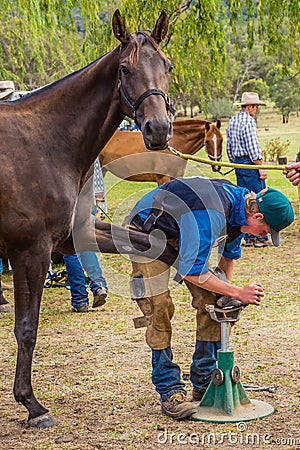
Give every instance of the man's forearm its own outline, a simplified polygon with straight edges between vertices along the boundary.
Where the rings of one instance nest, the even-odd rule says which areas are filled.
[[[188,275],[183,278],[188,281],[202,288],[212,292],[233,297],[236,298],[240,298],[240,294],[241,288],[221,280],[210,272],[207,272],[199,276],[194,276]]]
[[[221,256],[220,259],[218,266],[225,274],[229,282],[230,281],[231,281],[233,273],[234,261],[224,257],[225,256]]]

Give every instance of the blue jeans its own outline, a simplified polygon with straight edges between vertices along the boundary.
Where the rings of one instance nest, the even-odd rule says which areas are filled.
[[[3,263],[1,257],[0,260],[0,276],[3,272]]]
[[[185,383],[181,381],[180,372],[180,367],[172,361],[173,355],[170,346],[162,350],[152,350],[152,381],[156,388],[156,391],[159,393],[161,402],[165,401],[169,397],[173,394],[179,391],[186,393],[185,388]],[[216,366],[217,356],[217,350],[221,348],[221,342],[208,342],[196,340],[195,349],[190,370],[190,379],[194,388],[198,390],[206,389],[211,381],[211,373]]]
[[[235,169],[237,184],[237,186],[246,188],[253,192],[258,193],[266,187],[266,181],[259,178],[259,170],[255,170],[240,168]],[[238,164],[252,165],[253,163],[249,157],[237,157],[234,162]],[[245,236],[246,239],[255,239],[255,235],[247,234]],[[268,238],[267,236],[263,239],[267,240]]]
[[[68,279],[70,284],[71,294],[71,303],[73,307],[79,307],[88,304],[88,293],[86,289],[85,275],[83,268],[84,268],[90,280],[90,287],[93,294],[95,294],[98,288],[102,287],[107,289],[107,283],[102,274],[102,271],[97,256],[94,252],[84,252],[78,254],[68,255],[64,255],[64,259],[66,266],[66,270],[68,274]]]

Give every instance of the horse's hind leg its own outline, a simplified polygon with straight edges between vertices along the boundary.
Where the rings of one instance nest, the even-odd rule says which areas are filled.
[[[55,420],[48,414],[48,410],[41,405],[37,400],[34,395],[31,382],[31,376],[33,353],[36,343],[40,306],[41,299],[45,277],[49,266],[50,258],[50,249],[48,253],[40,253],[38,248],[31,248],[24,252],[10,255],[10,260],[12,265],[14,276],[15,310],[15,334],[18,346],[18,350],[16,371],[14,387],[14,395],[17,402],[23,404],[29,412],[28,425],[43,428],[56,424]]]

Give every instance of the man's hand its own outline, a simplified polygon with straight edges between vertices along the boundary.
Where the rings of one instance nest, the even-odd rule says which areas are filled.
[[[264,169],[259,169],[260,179],[265,180],[267,179],[267,171]]]
[[[283,174],[285,174],[287,179],[294,185],[297,186],[300,180],[300,162],[299,162],[297,163],[296,163],[289,165],[286,166],[286,170],[283,171]]]
[[[263,286],[259,283],[251,283],[241,288],[240,296],[239,300],[246,304],[254,304],[258,306],[263,298],[264,298],[264,290]]]
[[[263,169],[259,169],[258,172],[259,170],[259,176],[261,180],[266,180],[268,176],[267,174],[267,170]],[[253,160],[253,163],[256,165],[262,165],[262,160],[258,159],[257,160]]]

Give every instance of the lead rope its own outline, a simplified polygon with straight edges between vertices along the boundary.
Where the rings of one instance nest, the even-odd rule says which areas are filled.
[[[201,158],[191,155],[184,154],[169,146],[168,148],[174,155],[178,156],[183,159],[188,160],[193,160],[193,161],[211,165],[211,166],[216,165],[216,162]],[[247,165],[246,169],[258,170],[262,169],[271,170],[282,170],[280,171],[286,170],[285,165]],[[239,164],[226,162],[222,162],[218,161],[217,165],[221,167],[229,167],[232,169],[228,173],[237,168],[245,168],[245,164]],[[299,205],[300,203],[300,182],[298,185],[298,193]]]

